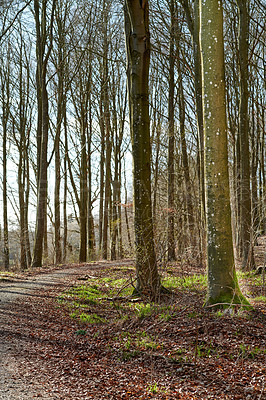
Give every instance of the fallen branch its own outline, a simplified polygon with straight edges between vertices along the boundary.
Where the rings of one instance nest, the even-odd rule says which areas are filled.
[[[112,302],[113,301],[125,301],[133,303],[141,301],[141,298],[135,298],[131,299],[127,297],[121,297],[117,296],[115,297],[105,297],[97,298],[97,300],[103,300]]]
[[[217,307],[215,306],[224,305],[234,306],[241,307],[249,307],[249,305],[248,304],[240,303],[235,304],[233,303],[217,303],[215,304],[207,305],[204,307],[208,308]]]

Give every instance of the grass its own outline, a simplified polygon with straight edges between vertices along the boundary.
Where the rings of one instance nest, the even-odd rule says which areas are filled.
[[[249,285],[258,286],[262,286],[262,279],[263,279],[262,275],[256,275],[255,276],[254,271],[242,272],[244,271],[237,271],[237,275],[238,279],[243,279],[247,281]]]
[[[239,345],[239,356],[242,358],[248,359],[253,359],[257,356],[263,355],[266,354],[266,349],[264,349],[257,347],[258,346],[253,347],[249,345],[245,345],[244,343]]]
[[[79,321],[83,323],[90,324],[106,323],[106,320],[97,314],[96,313],[90,314],[82,312],[82,313],[77,312],[73,312],[70,316],[75,319],[79,319]]]
[[[266,296],[260,295],[262,296],[258,296],[254,298],[254,301],[258,302],[262,302],[266,303]]]
[[[163,280],[163,286],[164,286],[169,289],[178,289],[194,291],[202,290],[206,288],[207,284],[207,279],[205,275],[201,274],[192,274],[194,275],[183,276],[185,277],[175,276],[166,276]]]
[[[12,279],[20,278],[20,275],[14,272],[10,271],[0,271],[0,281],[4,281],[6,282],[14,280]]]
[[[139,354],[143,351],[150,350],[163,349],[163,344],[161,343],[152,336],[148,334],[145,330],[141,331],[136,332],[138,333],[123,332],[118,336],[114,337],[114,341],[118,343],[123,352],[133,353],[134,355]]]
[[[162,280],[163,286],[170,290],[169,295],[165,295],[168,299],[155,303],[141,300],[137,298],[133,299],[132,270],[122,266],[111,269],[105,269],[99,272],[99,275],[89,279],[81,285],[75,286],[63,293],[58,298],[59,304],[69,306],[71,317],[77,319],[86,324],[115,323],[120,323],[136,318],[141,321],[148,318],[152,318],[167,322],[174,318],[180,310],[174,300],[175,294],[179,294],[179,296],[188,295],[193,292],[204,297],[206,292],[207,280],[206,275],[201,273],[186,274],[179,274],[173,269],[163,273]],[[257,276],[252,273],[248,273],[238,272],[238,278],[248,281],[248,284],[257,286],[261,285],[261,276]],[[193,319],[201,318],[201,314],[194,309],[189,309],[186,314],[186,318]],[[258,302],[266,302],[266,296],[258,296],[253,299]],[[215,317],[225,316],[224,313],[218,312]]]

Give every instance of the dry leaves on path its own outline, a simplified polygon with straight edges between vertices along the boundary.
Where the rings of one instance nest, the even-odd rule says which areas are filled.
[[[108,300],[94,304],[88,312],[100,314],[103,320],[96,323],[87,323],[78,318],[70,318],[71,310],[70,304],[57,302],[62,292],[67,292],[72,285],[82,285],[81,276],[106,278],[115,273],[120,277],[124,275],[128,276],[128,270],[117,265],[108,263],[100,266],[89,264],[73,282],[70,275],[63,285],[55,286],[48,290],[40,289],[35,296],[26,297],[24,301],[15,303],[6,311],[4,333],[16,348],[16,376],[22,378],[25,385],[30,386],[30,382],[37,382],[41,390],[38,397],[54,399],[204,399],[265,399],[266,354],[265,309],[263,303],[258,305],[255,310],[236,315],[219,315],[203,308],[204,291],[176,290],[172,296],[161,300],[165,307],[171,303],[171,314],[167,315],[155,311],[141,318],[136,313],[128,319],[118,317],[122,309]]]

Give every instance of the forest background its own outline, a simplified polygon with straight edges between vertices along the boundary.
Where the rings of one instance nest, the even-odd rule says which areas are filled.
[[[2,1],[0,5],[1,26],[0,47],[1,183],[1,201],[3,212],[1,227],[1,264],[7,269],[15,263],[22,269],[47,263],[83,262],[100,258],[116,259],[134,256],[133,200],[130,132],[123,2],[57,1]],[[199,48],[199,4],[188,0],[176,1],[150,2],[150,25],[151,53],[149,83],[149,104],[151,147],[151,188],[154,241],[158,263],[176,259],[203,266],[206,257],[204,157],[201,64]],[[243,269],[254,268],[253,248],[258,236],[265,233],[265,60],[265,4],[259,0],[249,1],[231,1],[223,3],[228,153],[233,235],[237,258],[241,257]]]

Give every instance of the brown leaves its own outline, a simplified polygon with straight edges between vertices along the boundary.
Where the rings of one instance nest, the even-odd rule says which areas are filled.
[[[48,397],[52,399],[137,399],[262,399],[264,395],[265,363],[265,316],[260,312],[251,312],[238,316],[220,316],[202,308],[203,298],[202,293],[177,292],[172,296],[171,303],[173,312],[163,320],[159,311],[142,319],[132,318],[121,323],[110,319],[112,303],[106,301],[99,312],[102,316],[105,309],[107,324],[86,324],[70,318],[68,308],[59,307],[55,297],[65,289],[61,285],[46,291],[39,291],[36,297],[32,296],[14,305],[5,323],[6,333],[17,349],[16,360],[19,376],[26,377],[25,386],[31,381],[39,383]],[[108,275],[108,270],[103,267],[99,273]],[[86,274],[91,274],[91,265]],[[42,393],[36,390],[35,397]]]

